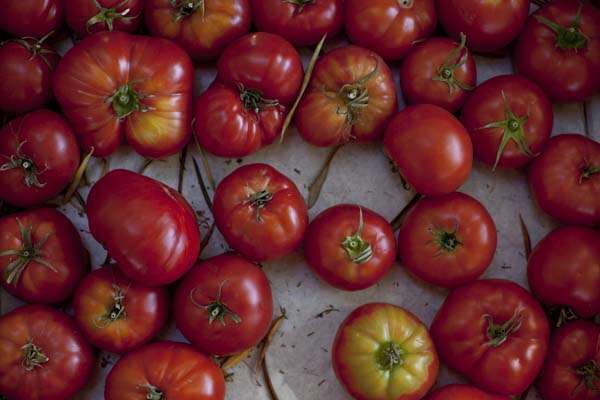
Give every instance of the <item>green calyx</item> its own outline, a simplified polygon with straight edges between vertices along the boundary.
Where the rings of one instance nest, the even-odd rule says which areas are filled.
[[[588,160],[584,160],[584,164],[581,173],[579,181],[580,184],[584,182],[585,180],[590,179],[595,175],[600,173],[600,165],[592,166]]]
[[[442,228],[438,225],[435,226],[435,230],[430,228],[430,232],[435,238],[427,243],[433,243],[438,246],[438,253],[436,253],[436,257],[441,255],[444,253],[451,253],[455,251],[459,247],[463,245],[457,236],[459,225],[457,221],[455,227],[453,231],[448,231]]]
[[[313,4],[317,1],[315,0],[281,0],[285,3],[295,4],[297,7],[297,14],[303,13],[302,12],[304,7],[309,4]]]
[[[170,0],[170,5],[178,11],[175,14],[175,18],[177,21],[181,19],[189,16],[193,14],[197,11],[200,11],[203,20],[204,19],[205,7],[204,0]]]
[[[6,171],[17,168],[22,169],[24,176],[24,183],[28,188],[32,186],[40,188],[44,187],[46,183],[39,183],[38,176],[46,170],[38,171],[33,161],[28,157],[22,154],[21,150],[23,146],[27,141],[23,141],[18,146],[16,150],[16,154],[6,157],[9,161],[2,165],[0,165],[0,171]]]
[[[584,388],[587,388],[588,391],[592,393],[600,393],[600,367],[595,360],[590,360],[585,364],[575,370],[577,376],[581,377],[581,381],[575,390],[576,394]]]
[[[373,255],[373,251],[371,245],[361,237],[364,223],[362,209],[359,207],[359,225],[356,233],[352,236],[346,236],[341,245],[352,262],[359,264],[363,264],[369,261]]]
[[[255,193],[247,198],[244,202],[244,204],[250,203],[252,207],[254,207],[256,211],[255,214],[256,222],[260,222],[260,212],[265,206],[268,202],[272,200],[273,196],[267,189],[260,191]]]
[[[42,367],[44,363],[48,362],[49,358],[45,355],[42,349],[34,344],[32,342],[31,338],[28,338],[27,343],[21,347],[22,352],[23,356],[22,365],[26,371],[31,371],[35,369],[35,367]]]
[[[143,104],[140,100],[147,97],[135,91],[132,85],[140,81],[132,81],[118,88],[113,94],[113,95],[105,99],[105,103],[112,103],[115,112],[121,121],[125,120],[126,117],[137,111],[144,112],[152,110],[154,109]]]
[[[125,21],[134,19],[138,16],[127,16],[131,10],[128,8],[120,12],[116,10],[126,5],[128,0],[124,0],[120,3],[113,7],[107,8],[101,6],[98,0],[93,0],[95,6],[99,13],[90,18],[86,23],[86,31],[90,34],[90,29],[93,25],[98,24],[104,23],[109,31],[112,31],[114,27],[113,25],[115,20],[121,20]]]
[[[127,315],[123,304],[125,297],[121,288],[118,285],[114,284],[112,286],[114,291],[113,294],[113,304],[109,311],[105,314],[98,316],[94,323],[98,328],[104,328],[109,325],[113,322],[120,320],[125,319]]]
[[[246,89],[242,84],[238,84],[238,88],[240,92],[240,99],[242,102],[243,108],[246,113],[249,109],[258,115],[260,111],[266,109],[277,106],[279,105],[279,101],[274,99],[268,99],[263,96],[263,92],[257,89]]]
[[[230,310],[226,304],[221,301],[222,288],[226,282],[223,282],[220,286],[218,291],[217,298],[213,301],[206,305],[202,305],[197,302],[194,298],[194,292],[199,288],[194,288],[190,293],[190,300],[192,304],[198,308],[207,310],[210,326],[217,319],[223,326],[227,325],[225,318],[227,317],[232,320],[235,324],[239,324],[241,322],[241,318],[236,314]]]
[[[10,39],[4,42],[0,43],[0,46],[5,43],[14,42],[18,43],[23,46],[26,50],[30,51],[32,55],[31,54],[30,60],[38,56],[39,56],[49,69],[52,70],[53,68],[51,64],[45,55],[48,54],[57,54],[55,51],[44,47],[42,45],[45,40],[55,32],[51,31],[39,40],[37,38],[28,36],[20,38],[14,39]]]
[[[394,368],[403,364],[403,351],[399,344],[390,341],[385,343],[381,344],[375,354],[376,363],[380,370],[388,372],[393,370]]]
[[[461,41],[459,47],[453,50],[448,56],[444,63],[438,68],[437,72],[438,76],[431,79],[437,81],[444,82],[448,85],[450,94],[454,93],[457,86],[464,90],[470,91],[474,89],[474,87],[463,82],[455,77],[455,72],[467,62],[468,58],[468,52],[465,47],[466,45],[466,36],[461,31]],[[463,54],[458,61],[454,61],[462,52]]]
[[[146,395],[146,399],[149,400],[167,400],[167,399],[163,392],[158,388],[152,385],[147,383],[148,384],[141,384],[136,386],[141,389],[145,389],[147,393]]]
[[[483,316],[488,322],[488,328],[486,333],[489,340],[489,345],[493,348],[497,347],[505,343],[509,335],[516,332],[521,328],[523,321],[522,314],[516,310],[512,317],[502,325],[495,324],[492,316],[488,315]]]
[[[557,37],[556,47],[562,50],[574,50],[576,51],[587,47],[588,38],[580,29],[580,19],[582,10],[584,5],[581,3],[574,21],[569,28],[564,28],[542,16],[534,15],[535,18],[540,22],[556,33]]]

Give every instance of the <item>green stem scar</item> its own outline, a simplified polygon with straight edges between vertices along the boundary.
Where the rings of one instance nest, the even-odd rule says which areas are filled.
[[[140,100],[146,98],[147,96],[139,93],[133,88],[133,84],[141,82],[141,80],[135,80],[119,87],[113,94],[113,95],[105,99],[105,103],[112,103],[115,112],[121,121],[126,120],[124,119],[135,111],[146,112],[155,109],[140,102]]]
[[[32,54],[29,60],[33,59],[37,56],[39,56],[49,69],[54,70],[49,60],[47,59],[46,54],[57,54],[56,51],[52,50],[48,48],[44,48],[42,45],[45,40],[55,32],[51,31],[39,40],[37,38],[28,36],[17,39],[10,39],[4,42],[0,43],[0,47],[5,43],[11,42],[15,42],[21,44],[27,50],[31,52]]]
[[[274,99],[268,99],[264,97],[263,92],[257,89],[246,89],[241,83],[237,85],[240,92],[240,99],[242,102],[243,108],[246,113],[249,109],[258,115],[260,111],[266,109],[277,106],[279,105],[279,101]]]
[[[10,160],[1,166],[0,167],[0,171],[7,171],[13,169],[19,168],[23,170],[25,184],[28,188],[32,186],[40,188],[44,187],[47,183],[40,183],[38,179],[39,175],[46,171],[47,167],[40,171],[38,171],[33,161],[28,156],[21,154],[22,146],[28,142],[23,140],[18,146],[16,150],[16,154],[9,156],[2,156]]]
[[[137,385],[137,387],[142,389],[146,389],[147,392],[146,397],[147,400],[167,400],[166,397],[162,391],[158,388],[152,385],[147,383],[148,384],[141,384]]]
[[[592,393],[600,393],[600,367],[595,360],[591,360],[575,370],[577,376],[581,377],[581,381],[575,390],[575,393],[577,393],[585,387]]]
[[[121,288],[118,285],[114,284],[112,286],[114,291],[113,294],[113,304],[109,311],[105,314],[98,316],[94,322],[95,325],[100,328],[104,328],[109,325],[113,322],[120,320],[125,319],[127,315],[126,313],[124,304],[123,304],[125,297]]]
[[[431,233],[435,238],[431,240],[426,244],[433,243],[438,246],[438,251],[435,256],[441,256],[444,252],[449,253],[454,252],[457,248],[463,245],[463,242],[459,240],[457,236],[459,225],[457,220],[454,230],[450,232],[442,228],[438,225],[435,226],[435,229],[429,229]]]
[[[369,261],[373,255],[373,251],[371,245],[361,237],[364,223],[363,218],[362,208],[359,208],[359,225],[356,233],[352,236],[346,236],[342,244],[342,245],[351,261],[358,264],[363,264]]]
[[[470,91],[474,89],[474,87],[463,82],[457,78],[455,76],[456,71],[460,68],[467,62],[469,53],[465,48],[466,44],[466,36],[461,31],[461,41],[459,47],[453,50],[448,56],[445,61],[437,70],[438,76],[431,79],[437,81],[444,82],[448,85],[450,94],[453,94],[457,86],[464,90]],[[463,54],[458,61],[454,61],[462,52]]]
[[[175,17],[176,21],[189,16],[193,14],[197,11],[200,11],[202,19],[204,21],[205,9],[205,0],[170,0],[170,4],[173,8],[177,10]]]
[[[226,281],[220,284],[219,291],[218,290],[217,298],[213,301],[206,305],[202,305],[197,302],[194,298],[194,294],[198,288],[194,288],[190,293],[190,300],[194,306],[198,308],[207,310],[208,315],[209,319],[209,325],[213,323],[215,319],[218,319],[220,323],[224,326],[226,326],[225,318],[228,317],[236,324],[241,323],[241,318],[229,309],[227,305],[221,301],[222,289]]]
[[[22,352],[23,356],[22,365],[27,371],[32,371],[37,367],[42,368],[44,363],[48,362],[49,358],[45,355],[42,349],[34,344],[32,342],[31,338],[28,338],[27,343],[21,347]]]
[[[586,180],[590,179],[595,175],[600,173],[600,165],[596,165],[596,166],[591,165],[587,158],[584,162],[579,180],[580,184],[584,182]]]
[[[398,343],[391,342],[386,342],[381,344],[375,354],[376,362],[380,370],[386,371],[390,371],[394,369],[394,368],[403,364],[403,351]]]
[[[122,7],[127,4],[128,0],[124,0],[120,3],[112,7],[108,8],[103,7],[97,0],[93,0],[95,6],[99,13],[90,18],[86,23],[86,31],[90,34],[90,29],[93,25],[98,24],[104,23],[109,31],[112,31],[114,27],[114,20],[121,20],[126,21],[133,20],[139,16],[127,16],[131,10],[128,8],[120,12],[117,11],[117,9]]]
[[[556,33],[557,37],[556,47],[564,51],[572,50],[576,51],[587,47],[588,38],[580,29],[580,18],[584,4],[581,2],[575,18],[570,27],[564,28],[552,21],[551,21],[544,17],[539,15],[533,15],[540,22]]]
[[[310,4],[314,4],[317,0],[281,0],[285,3],[295,4],[297,7],[297,14],[301,14],[303,10],[306,5]]]
[[[267,189],[260,191],[255,193],[247,198],[244,202],[244,204],[250,203],[252,207],[256,208],[255,214],[256,222],[260,222],[260,212],[265,206],[268,202],[272,200],[273,196]]]
[[[522,315],[520,311],[516,310],[512,317],[502,325],[499,325],[494,322],[493,317],[487,314],[483,316],[488,321],[487,336],[489,340],[489,345],[494,348],[500,346],[507,340],[509,335],[516,332],[521,328],[523,321]]]

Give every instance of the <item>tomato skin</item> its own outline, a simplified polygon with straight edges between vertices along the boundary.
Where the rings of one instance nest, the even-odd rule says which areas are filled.
[[[104,9],[109,9],[114,8],[114,12],[118,15],[122,13],[122,17],[115,16],[111,21],[113,29],[109,29],[107,22],[101,19],[97,22],[87,27],[88,21],[98,15],[102,11],[97,8],[93,0],[63,0],[65,5],[65,19],[68,26],[75,32],[80,35],[86,35],[101,31],[112,30],[128,32],[136,31],[141,25],[141,19],[144,0],[97,0],[99,5]]]
[[[461,384],[451,384],[436,390],[424,398],[424,400],[510,400],[510,398],[506,396],[499,396],[487,393],[475,387]]]
[[[225,382],[221,371],[212,360],[188,344],[166,341],[161,341],[146,346],[124,355],[114,366],[107,377],[104,394],[106,400],[146,400],[149,393],[146,385],[150,385],[161,391],[166,399],[189,400],[225,400]]]
[[[496,227],[492,218],[484,206],[474,198],[466,194],[455,192],[444,196],[423,198],[411,209],[399,230],[398,241],[399,256],[406,269],[419,278],[433,285],[451,287],[466,283],[479,277],[491,263],[496,249],[497,239]],[[435,232],[451,234],[447,239],[437,236]],[[449,245],[454,250],[446,249],[442,243]]]
[[[86,342],[69,316],[50,307],[41,305],[26,305],[18,308],[0,317],[0,392],[12,400],[60,400],[72,398],[88,381],[93,371],[94,357],[90,345]],[[46,355],[49,360],[39,364],[29,371],[25,367],[22,347],[28,343],[28,339]]]
[[[0,9],[3,11],[0,14],[0,30],[7,32],[12,36],[19,37],[27,36],[40,38],[52,31],[57,31],[60,27],[63,21],[63,2],[60,0],[25,0],[21,1],[7,0],[0,0]]]
[[[223,356],[240,353],[258,344],[268,332],[273,316],[273,305],[270,285],[266,276],[260,267],[242,257],[232,254],[223,254],[198,263],[182,281],[176,291],[174,301],[174,313],[177,326],[186,339],[205,353]],[[218,308],[220,302],[232,313],[240,319],[237,324],[231,315],[221,314],[209,323],[209,309],[201,308],[213,304]],[[219,320],[222,315],[224,324]]]
[[[461,123],[451,114],[442,108],[427,104],[416,104],[408,107],[398,113],[391,121],[386,130],[384,138],[384,149],[386,153],[397,166],[401,175],[416,191],[425,195],[436,196],[453,192],[467,180],[472,168],[473,147],[468,133]]]
[[[87,211],[90,230],[95,239],[102,243],[125,275],[132,280],[147,286],[158,286],[174,282],[192,267],[198,256],[200,248],[200,236],[194,212],[185,199],[176,191],[158,181],[130,171],[118,169],[108,173],[92,187],[87,200]]]
[[[389,224],[382,216],[371,210],[361,206],[346,204],[341,204],[332,207],[320,213],[310,224],[307,231],[304,247],[305,258],[314,273],[325,282],[336,288],[344,290],[361,290],[373,285],[383,278],[395,261],[396,245],[393,232]],[[369,259],[362,263],[353,261],[343,244],[345,238],[355,236],[359,230],[361,239],[368,243],[372,253]],[[360,229],[360,222],[361,214],[364,226]]]

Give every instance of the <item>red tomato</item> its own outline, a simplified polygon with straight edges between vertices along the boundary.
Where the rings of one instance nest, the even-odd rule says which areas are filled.
[[[106,30],[110,31],[115,30],[119,31],[132,32],[138,29],[141,24],[142,9],[144,4],[143,0],[63,0],[65,4],[65,19],[68,26],[79,35],[84,35]]]
[[[600,90],[600,12],[592,6],[579,1],[567,0],[556,0],[539,9],[529,19],[518,40],[513,60],[516,71],[537,83],[548,95],[553,102],[576,102],[584,100]]]
[[[594,226],[600,224],[600,144],[584,136],[573,134],[563,134],[551,138],[542,154],[531,165],[528,176],[530,186],[537,204],[547,213],[563,223]]]
[[[43,203],[56,197],[71,181],[79,165],[80,155],[76,137],[68,123],[61,115],[49,110],[38,110],[11,121],[0,130],[0,199],[18,206],[30,206]]]
[[[466,102],[462,111],[461,120],[469,132],[473,143],[475,158],[489,165],[514,168],[522,167],[531,161],[533,157],[539,154],[550,137],[553,125],[553,112],[552,105],[542,90],[534,83],[526,78],[514,75],[495,76],[479,85]]]
[[[269,281],[260,267],[239,256],[231,254],[225,254],[200,262],[183,280],[176,290],[174,302],[174,313],[177,326],[187,340],[207,354],[222,356],[240,353],[258,344],[268,332],[273,316],[272,296]]]
[[[145,9],[144,19],[150,34],[173,40],[178,44],[193,58],[199,61],[207,61],[216,59],[220,54],[227,44],[247,33],[250,29],[251,19],[249,0],[222,0],[216,1],[194,0],[147,0],[144,5]]]
[[[0,272],[2,276],[2,286],[11,294],[28,302],[35,303],[53,304],[63,302],[69,298],[88,269],[88,254],[76,229],[67,217],[54,209],[42,208],[9,215],[0,218]]]
[[[217,187],[213,201],[213,211],[216,225],[230,246],[251,260],[267,261],[284,257],[296,249],[302,242],[308,223],[308,215],[306,203],[293,181],[267,164],[249,164],[239,168],[223,179]]]
[[[384,140],[384,150],[395,164],[404,180],[418,192],[427,195],[441,195],[453,192],[467,180],[472,168],[473,147],[468,133],[461,123],[451,114],[442,108],[427,104],[417,104],[404,109],[393,118],[386,130]]]
[[[169,300],[169,294],[164,287],[152,288],[143,286],[128,279],[114,266],[105,266],[90,273],[82,280],[75,293],[73,302],[74,310],[74,318],[84,336],[94,345],[102,349],[116,353],[125,353],[143,345],[156,336],[167,320]]]
[[[407,104],[429,103],[439,106],[452,113],[457,111],[463,104],[469,93],[476,86],[476,65],[473,57],[469,51],[464,47],[466,38],[463,36],[460,44],[445,38],[433,38],[416,45],[410,50],[402,64],[400,75],[400,84],[403,96]]]
[[[225,400],[225,384],[222,372],[212,360],[189,345],[183,343],[163,341],[151,344],[142,348],[126,354],[113,367],[106,380],[104,395],[106,400],[144,400],[148,399],[157,400],[167,399],[186,400]]]
[[[47,306],[35,305],[27,305],[16,309],[0,317],[0,392],[12,400],[62,400],[72,398],[88,381],[93,371],[94,363],[92,349],[78,331],[72,320],[65,314]]]
[[[487,393],[475,387],[466,385],[456,384],[452,384],[436,390],[424,398],[424,400],[510,400],[510,398],[506,396],[499,396]]]
[[[446,287],[456,286],[474,280],[484,272],[490,264],[496,251],[497,237],[494,221],[486,209],[480,202],[466,194],[455,192],[439,197],[427,197],[419,200],[406,217],[399,231],[398,242],[399,255],[403,265],[412,273],[430,284]]]
[[[395,261],[396,246],[393,232],[390,225],[382,216],[362,206],[344,204],[340,204],[323,211],[311,223],[306,234],[306,242],[304,246],[304,252],[307,262],[315,274],[334,287],[345,290],[360,290],[371,286],[380,281]]]
[[[381,140],[385,127],[397,109],[396,88],[389,68],[383,59],[373,52],[357,46],[346,46],[335,49],[321,57],[316,63],[307,89],[297,109],[294,117],[297,128],[304,140],[314,145],[323,147],[339,145],[350,141],[371,142]]]
[[[139,283],[150,286],[158,286],[173,282],[179,278],[192,267],[198,256],[200,248],[200,236],[194,212],[188,203],[178,192],[156,180],[125,170],[113,170],[100,179],[92,188],[87,199],[87,213],[90,230],[95,239],[104,245],[110,255],[127,277]]]
[[[193,66],[188,56],[178,46],[167,40],[126,34],[121,32],[100,32],[86,38],[67,52],[59,64],[54,77],[54,93],[65,114],[73,126],[85,151],[94,147],[94,156],[105,157],[115,151],[124,138],[139,153],[146,157],[158,158],[176,153],[186,145],[191,135],[190,126],[192,107]]]
[[[40,38],[55,30],[61,27],[63,16],[63,4],[62,0],[0,0],[0,30],[7,32],[12,36],[28,36]]]
[[[415,42],[424,39],[432,34],[436,26],[436,15],[434,0],[378,0],[374,1],[354,0],[346,0],[346,12],[345,21],[346,31],[351,42],[370,49],[376,52],[387,60],[399,60],[404,56]]]
[[[435,317],[431,327],[431,332],[441,359],[450,367],[465,375],[475,385],[485,390],[504,395],[516,395],[524,391],[534,380],[541,368],[548,348],[549,330],[548,322],[540,305],[525,289],[510,281],[504,280],[488,279],[475,281],[454,289],[448,296]]]
[[[338,329],[332,350],[332,361],[334,370],[338,379],[356,400],[420,400],[434,384],[438,371],[439,363],[437,354],[429,333],[421,321],[409,311],[403,308],[389,304],[371,303],[358,307],[346,318]]]

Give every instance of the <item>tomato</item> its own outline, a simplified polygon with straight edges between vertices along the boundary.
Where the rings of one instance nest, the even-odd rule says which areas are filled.
[[[547,213],[563,223],[594,226],[600,224],[600,144],[584,136],[573,134],[563,134],[551,138],[542,154],[533,162],[529,170],[528,178],[531,190],[538,205]]]
[[[403,265],[416,276],[433,285],[451,287],[466,283],[479,277],[489,266],[496,250],[497,238],[496,227],[492,218],[484,206],[474,198],[466,194],[455,192],[439,197],[426,197],[418,201],[408,214],[400,228],[398,239],[399,255]]]
[[[451,114],[442,108],[427,104],[417,104],[406,108],[397,114],[391,121],[386,130],[384,140],[384,150],[395,164],[404,180],[418,192],[427,195],[441,195],[453,192],[467,180],[472,168],[473,147],[468,133],[461,123]]]
[[[342,27],[344,16],[343,0],[250,0],[254,23],[259,31],[271,32],[282,36],[295,46],[316,45],[325,34],[330,38],[336,36],[340,31]]]
[[[79,285],[75,293],[73,302],[74,310],[74,318],[82,333],[92,344],[102,349],[116,353],[125,353],[143,345],[156,336],[167,320],[169,300],[169,295],[165,287],[149,288],[127,279],[117,267],[109,265],[96,270],[86,276]]]
[[[225,400],[225,383],[222,373],[215,363],[209,358],[189,345],[183,343],[163,341],[154,343],[124,355],[114,366],[107,377],[104,394],[106,400],[144,400],[148,399],[159,400],[167,399],[188,400]]]
[[[401,307],[380,303],[370,303],[357,308],[346,318],[338,329],[332,349],[332,362],[337,378],[354,398],[360,400],[417,400],[422,398],[435,382],[439,365],[438,357],[430,335],[423,323],[409,311]]]
[[[198,256],[200,248],[200,236],[194,212],[185,199],[176,191],[158,181],[130,171],[120,169],[109,172],[92,187],[87,200],[87,212],[90,231],[94,238],[104,245],[110,255],[117,263],[120,269],[129,279],[148,286],[160,286],[175,281],[192,267]]]
[[[346,0],[346,6],[345,25],[347,34],[351,42],[370,49],[376,52],[387,60],[399,60],[404,56],[415,42],[426,38],[432,34],[436,26],[437,21],[434,0],[379,0],[367,2],[363,0]]]
[[[514,168],[522,167],[531,161],[541,151],[551,135],[553,124],[553,112],[552,105],[542,90],[533,82],[523,77],[514,75],[503,75],[491,78],[478,86],[466,102],[462,111],[461,120],[469,132],[473,143],[475,158],[489,165]]]
[[[510,398],[505,396],[499,396],[487,393],[475,387],[461,384],[452,384],[436,390],[424,398],[424,400],[510,400]]]
[[[94,146],[94,156],[105,157],[113,153],[125,138],[137,152],[146,157],[158,158],[176,153],[186,145],[191,135],[193,67],[189,57],[178,46],[167,40],[126,34],[121,32],[101,32],[88,37],[67,52],[57,67],[54,78],[54,93],[62,108],[77,134],[83,149],[88,152]]]
[[[295,48],[282,37],[268,33],[260,32],[244,36],[227,46],[219,60],[217,68],[218,73],[216,82],[199,96],[195,106],[194,119],[194,131],[201,146],[212,154],[223,157],[244,157],[273,142],[280,133],[288,106],[296,99],[303,79],[303,69],[301,60]]]
[[[143,0],[63,0],[65,5],[65,19],[68,26],[75,32],[80,35],[84,35],[106,30],[112,31],[113,29],[119,31],[132,32],[138,29],[141,24],[142,10],[144,4]]]
[[[461,32],[467,36],[467,47],[471,50],[477,52],[494,52],[502,49],[517,38],[529,14],[530,0],[491,1],[479,0],[435,0],[440,23],[446,32],[455,40],[459,40]]]
[[[0,130],[0,163],[0,199],[18,206],[30,206],[43,203],[56,197],[71,181],[78,167],[80,159],[79,149],[75,135],[68,123],[61,115],[51,111],[42,109],[30,113],[11,121]]]
[[[427,103],[439,106],[452,113],[457,111],[463,104],[469,94],[476,84],[476,66],[473,56],[464,46],[466,37],[462,36],[460,44],[446,38],[435,38],[427,40],[414,46],[408,53],[402,64],[400,72],[400,84],[404,100],[409,104]]]
[[[329,284],[339,289],[348,290],[360,290],[371,286],[382,279],[395,261],[396,246],[393,232],[389,223],[381,216],[373,211],[361,206],[346,204],[341,204],[332,207],[322,212],[311,222],[307,231],[304,252],[306,260],[315,274]]]
[[[0,218],[0,272],[2,276],[2,287],[11,294],[27,302],[50,304],[61,303],[69,298],[82,278],[88,271],[88,254],[83,246],[79,233],[68,218],[54,209],[42,208],[8,215]]]
[[[565,0],[556,0],[539,9],[529,19],[519,37],[513,59],[515,70],[540,85],[553,102],[578,102],[584,100],[600,90],[600,11],[590,5],[579,1]]]
[[[0,0],[0,30],[4,31],[13,36],[27,36],[40,38],[53,31],[57,31],[61,26],[63,18],[63,0],[24,0],[20,1],[8,0]]]
[[[249,164],[239,168],[223,179],[217,187],[213,201],[213,212],[216,224],[229,246],[254,261],[268,261],[284,257],[293,251],[302,243],[308,223],[308,215],[306,203],[293,181],[267,164]]]
[[[12,400],[60,400],[72,398],[88,381],[93,371],[94,359],[91,347],[83,338],[70,318],[65,314],[47,306],[37,305],[28,305],[16,309],[0,317],[0,392]]]
[[[207,61],[216,59],[220,54],[227,44],[249,32],[251,19],[249,0],[221,0],[217,1],[193,0],[147,0],[144,5],[145,11],[144,17],[147,29],[153,35],[173,40],[178,44],[194,59],[200,61]]]
[[[320,58],[315,65],[308,87],[296,111],[294,118],[298,131],[304,140],[314,145],[323,147],[339,145],[350,141],[371,142],[381,140],[385,127],[397,109],[396,88],[389,68],[383,59],[373,52],[357,46],[344,46],[333,50]]]
[[[179,285],[176,291],[174,301],[174,313],[177,326],[186,339],[205,353],[221,356],[237,354],[257,345],[268,332],[273,316],[273,306],[271,289],[268,279],[260,267],[242,257],[232,254],[223,254],[198,263]]]

